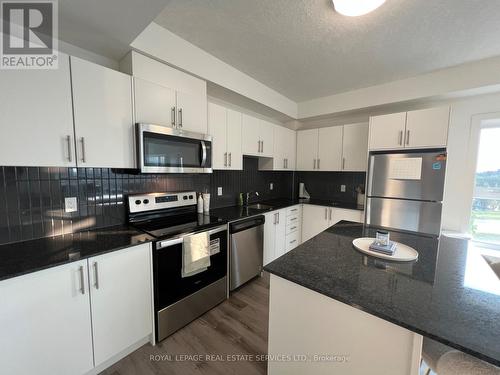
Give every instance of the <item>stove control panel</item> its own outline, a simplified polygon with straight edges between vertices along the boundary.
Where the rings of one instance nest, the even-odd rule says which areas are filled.
[[[196,205],[196,192],[189,191],[191,192],[161,193],[155,193],[132,195],[128,196],[129,210],[130,213],[134,213],[150,211],[162,209],[183,207],[192,205]]]

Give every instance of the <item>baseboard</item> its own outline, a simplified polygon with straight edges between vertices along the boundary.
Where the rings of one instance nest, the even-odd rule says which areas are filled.
[[[152,335],[150,334],[122,351],[103,363],[96,367],[95,367],[90,371],[84,375],[96,375],[103,371],[125,357],[149,342],[150,344],[152,341]]]

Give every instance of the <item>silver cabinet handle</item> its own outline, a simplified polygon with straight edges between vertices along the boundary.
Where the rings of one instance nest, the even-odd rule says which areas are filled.
[[[82,155],[81,160],[84,164],[86,161],[85,144],[85,138],[83,137],[82,136],[80,140],[81,144],[81,149]]]
[[[232,153],[229,153],[229,167],[233,166],[232,165]]]
[[[93,264],[94,269],[94,273],[95,281],[94,285],[96,289],[99,289],[99,285],[98,268],[98,264],[99,263],[95,262]]]
[[[285,159],[286,163],[286,169],[288,169],[288,158]]]
[[[260,153],[261,152],[261,148],[260,144],[262,144],[260,142],[262,141],[258,140],[258,152]]]
[[[262,154],[264,151],[264,142],[262,139],[261,143],[262,145],[261,150]]]
[[[67,158],[70,163],[72,161],[72,157],[71,140],[71,136],[69,135],[67,135],[66,140],[67,144],[68,156]]]
[[[398,143],[399,145],[403,145],[403,131],[401,131],[403,130],[399,131],[399,138]]]
[[[283,159],[283,169],[286,169],[286,159]]]
[[[290,230],[293,230],[297,228],[296,226],[292,227],[291,226]]]
[[[296,242],[296,241],[297,240],[293,240],[288,243],[292,244]]]
[[[227,167],[228,165],[228,153],[226,153],[228,152],[224,153],[224,166]]]
[[[274,220],[273,224],[276,225],[277,223],[277,213],[275,213],[274,216]]]
[[[291,221],[293,221],[297,220],[297,217],[294,217],[289,220]]]
[[[202,157],[201,166],[204,167],[205,167],[207,159],[207,149],[205,141],[201,141],[201,145]],[[181,162],[182,164],[182,161]]]
[[[179,113],[179,127],[181,127],[182,129],[183,125],[183,111],[181,107],[178,111]]]
[[[342,169],[345,169],[345,164],[346,160],[345,157],[343,157],[342,162]]]
[[[85,294],[85,287],[84,272],[84,268],[83,266],[79,266],[80,282],[80,290],[81,294]]]
[[[325,220],[328,220],[328,208],[325,208]]]
[[[409,145],[410,143],[410,130],[407,130],[406,137],[406,145]]]
[[[317,164],[317,169],[320,169],[320,160],[318,157]]]
[[[171,108],[171,124],[174,128],[176,124],[176,110],[175,106]]]
[[[281,223],[280,222],[280,215],[278,211],[277,216],[277,224]]]
[[[313,159],[313,169],[316,169],[316,159]]]
[[[329,212],[329,220],[332,220],[332,211],[333,211],[330,207]]]

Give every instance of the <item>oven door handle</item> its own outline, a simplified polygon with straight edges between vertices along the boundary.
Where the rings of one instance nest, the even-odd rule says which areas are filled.
[[[183,238],[186,236],[181,236],[183,237],[179,237],[168,240],[161,241],[157,243],[156,248],[158,250],[171,246],[183,243]],[[208,234],[211,235],[224,231],[227,231],[227,225],[224,225],[217,227],[208,231]]]
[[[207,149],[205,141],[201,141],[201,150],[202,156],[201,165],[203,168],[206,164],[207,156]]]

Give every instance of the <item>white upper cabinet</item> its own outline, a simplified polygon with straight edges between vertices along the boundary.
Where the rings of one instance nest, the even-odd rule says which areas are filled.
[[[313,129],[309,130],[297,131],[297,159],[296,163],[298,171],[306,171],[315,170],[316,168],[318,153],[318,129]]]
[[[242,138],[242,113],[229,109],[227,109],[227,127],[226,131],[227,145],[228,169],[235,170],[243,170]]]
[[[364,123],[354,124],[344,125],[343,130],[343,146],[342,171],[367,171],[368,135],[368,124]]]
[[[156,124],[166,126],[175,127],[177,111],[176,110],[176,95],[175,90],[138,78],[134,78],[135,110],[135,123],[142,123]]]
[[[260,156],[261,154],[260,121],[259,119],[252,116],[246,114],[242,114],[242,150],[243,154],[247,155]]]
[[[241,123],[242,115],[238,112],[213,103],[208,103],[208,129],[209,133],[212,137],[212,147],[213,169],[223,169],[242,170],[242,154],[241,150],[242,134],[242,127]]]
[[[340,171],[342,167],[342,142],[343,126],[334,126],[336,127],[320,128],[318,134],[319,137],[318,142],[318,153],[317,170],[322,171]]]
[[[268,159],[264,158],[259,160],[259,169],[264,170],[295,170],[296,150],[296,131],[283,127],[284,126],[273,125],[274,129],[273,133],[274,140],[273,159]]]
[[[92,324],[95,366],[99,365],[152,333],[152,314],[150,258],[150,244],[142,244],[137,246],[91,258],[89,258],[90,289],[92,310]]]
[[[74,140],[69,59],[67,55],[59,53],[59,69],[49,70],[0,70],[0,80],[2,88],[0,92],[0,165],[9,166],[76,166]]]
[[[370,117],[370,127],[369,146],[370,150],[375,150],[413,148],[446,147],[448,132],[450,113],[450,107],[439,107],[380,116]]]
[[[85,374],[93,368],[91,317],[88,283],[87,259],[6,280],[0,282],[0,299],[2,306],[0,313],[0,326],[2,330],[0,337],[0,355],[1,373],[22,375],[35,374],[45,375],[62,374]]]
[[[71,75],[72,79],[77,160],[79,166],[96,167],[135,168],[134,153],[134,132],[132,108],[132,85],[130,76],[114,70],[73,57],[71,57]]]
[[[261,149],[260,156],[272,157],[274,149],[274,131],[275,125],[267,121],[261,120],[260,123],[260,133]]]
[[[446,147],[447,143],[448,129],[449,125],[450,109],[449,107],[439,107],[435,108],[426,109],[408,112],[407,117],[405,140],[405,147],[419,148],[432,147]]]
[[[165,126],[175,127],[183,130],[200,133],[207,134],[207,101],[206,82],[134,51],[131,51],[121,62],[122,70],[134,76],[135,85],[134,89],[135,99],[135,122],[152,123]]]
[[[177,123],[178,127],[181,129],[193,132],[205,134],[207,133],[207,103],[206,98],[177,90],[176,95]]]
[[[369,146],[370,150],[393,149],[399,149],[404,148],[404,138],[406,123],[406,112],[397,113],[379,116],[375,116],[370,118]]]

